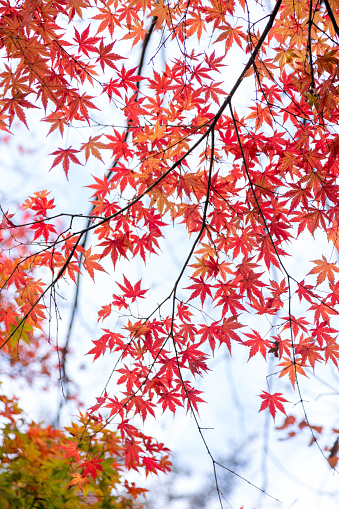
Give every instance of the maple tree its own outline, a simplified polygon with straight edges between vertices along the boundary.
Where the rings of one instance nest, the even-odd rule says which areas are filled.
[[[339,248],[338,223],[338,69],[339,7],[334,0],[277,0],[271,10],[256,2],[221,0],[164,1],[160,0],[47,0],[0,1],[0,30],[2,65],[0,76],[0,125],[4,142],[16,134],[16,121],[36,130],[37,117],[47,127],[47,140],[53,138],[49,169],[67,180],[78,165],[84,171],[79,187],[86,186],[92,194],[87,208],[71,213],[60,210],[51,190],[38,189],[27,198],[18,210],[2,210],[1,235],[1,351],[10,361],[9,377],[22,370],[29,379],[59,369],[66,384],[69,344],[48,348],[50,302],[57,302],[59,291],[70,283],[76,284],[75,311],[82,279],[87,273],[95,284],[103,272],[114,288],[110,302],[98,302],[98,320],[104,328],[88,353],[94,361],[112,354],[118,390],[98,389],[97,403],[91,406],[66,438],[61,432],[30,426],[51,449],[44,462],[58,461],[56,442],[66,445],[69,470],[68,490],[77,489],[86,499],[89,482],[97,500],[102,500],[96,490],[103,490],[102,475],[113,476],[108,439],[119,442],[114,451],[129,469],[154,473],[170,469],[167,447],[146,435],[131,418],[139,415],[143,421],[159,412],[173,413],[181,407],[192,414],[202,438],[203,433],[197,417],[203,396],[195,380],[207,373],[216,349],[248,348],[248,361],[257,356],[276,360],[276,382],[288,380],[303,409],[305,423],[311,431],[299,382],[325,364],[338,369],[339,268],[335,257]],[[154,276],[156,260],[166,248],[170,225],[186,233],[181,266],[169,289],[164,286],[159,300],[154,299],[151,284],[144,283]],[[290,400],[265,377],[257,409],[283,418]],[[318,259],[310,254],[304,267],[296,273],[291,263],[298,241],[311,242],[322,244],[323,253]],[[143,263],[145,276],[133,278],[132,264]],[[330,449],[331,467],[336,466],[337,450]],[[203,439],[215,469],[217,463]],[[141,48],[138,62],[135,58],[136,48]],[[22,432],[14,427],[17,441]],[[62,470],[67,475],[64,455]],[[3,449],[8,453],[5,434]],[[266,316],[265,322],[253,318]]]

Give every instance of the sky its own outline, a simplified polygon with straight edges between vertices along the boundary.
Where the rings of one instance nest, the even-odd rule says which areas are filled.
[[[276,361],[273,357],[268,363],[257,357],[248,361],[248,350],[236,344],[231,357],[226,349],[221,348],[209,365],[211,371],[197,385],[207,403],[200,406],[198,424],[205,429],[204,436],[214,458],[222,461],[232,453],[234,458],[245,464],[236,471],[246,480],[238,478],[233,492],[225,497],[224,507],[251,509],[336,509],[339,491],[338,476],[330,467],[315,444],[310,445],[311,437],[309,430],[304,428],[295,438],[287,438],[288,430],[275,430],[285,421],[283,416],[277,417],[275,422],[267,412],[258,413],[261,401],[258,395],[269,386],[277,388],[289,401],[286,405],[286,412],[302,419],[303,413],[298,394],[294,393],[287,380],[278,380]],[[30,112],[36,127],[28,133],[23,126],[14,126],[15,139],[8,144],[0,141],[1,202],[5,209],[13,209],[28,196],[37,190],[50,189],[60,211],[71,213],[78,212],[87,213],[90,190],[84,186],[90,183],[90,174],[100,175],[110,162],[107,156],[104,165],[90,160],[86,168],[72,165],[68,182],[60,167],[47,171],[52,164],[49,155],[61,142],[53,134],[46,139],[46,126],[34,120],[35,112]],[[101,328],[97,323],[98,302],[102,305],[109,301],[116,288],[114,281],[122,282],[122,274],[126,272],[134,282],[146,275],[142,263],[132,266],[124,262],[110,280],[105,273],[96,275],[96,285],[87,277],[82,286],[82,296],[71,341],[70,371],[74,373],[85,406],[92,405],[104,386],[115,361],[109,354],[93,363],[86,354],[92,347],[92,340],[97,338]],[[192,416],[179,409],[175,417],[159,414],[145,423],[145,432],[155,436],[172,449],[178,463],[192,470],[190,480],[185,476],[185,484],[190,483],[193,490],[198,488],[213,466]],[[314,375],[311,370],[307,370],[308,379],[300,379],[300,389],[311,425],[325,425],[325,430],[319,439],[320,445],[326,444],[338,414],[339,379],[337,371],[326,366]],[[150,289],[153,301],[158,302],[171,284],[191,246],[183,229],[168,227],[168,238],[162,252],[161,262],[154,260]],[[293,246],[293,256],[285,263],[295,278],[301,278],[311,269],[305,265],[311,251],[317,259],[324,250],[324,239],[306,234]],[[50,394],[21,389],[26,410],[35,418],[53,421],[60,395],[60,387],[56,384],[52,391],[55,396],[53,405]],[[59,303],[62,320],[58,321],[59,338],[62,344],[69,322],[69,306],[75,289],[63,287],[62,294],[65,300],[60,299]],[[237,76],[242,63],[235,55],[232,68],[223,69],[227,88]],[[70,129],[66,136],[65,144],[86,137],[81,130]],[[248,96],[248,83],[239,90],[236,101],[240,111]],[[75,407],[69,406],[64,409],[61,423],[65,425],[75,411]],[[134,474],[134,479],[151,487],[165,480],[147,480]],[[248,324],[254,328],[263,326],[264,317],[255,317]],[[16,381],[7,381],[8,386],[14,393],[18,387]],[[108,109],[105,113],[107,119],[116,112]],[[173,509],[189,509],[180,505],[180,500]],[[167,47],[157,58],[166,57]],[[113,394],[116,386],[112,382],[109,387]],[[211,508],[221,507],[217,500]],[[54,320],[52,330],[55,336],[56,324]],[[106,269],[112,273],[112,266]]]

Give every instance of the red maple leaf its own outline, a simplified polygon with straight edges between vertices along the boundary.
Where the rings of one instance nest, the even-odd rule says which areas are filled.
[[[198,278],[192,277],[191,280],[195,283],[185,289],[192,289],[193,291],[190,297],[190,299],[194,299],[195,297],[200,296],[201,302],[203,305],[207,294],[211,297],[212,297],[211,288],[211,286],[205,282],[203,278],[201,276]]]
[[[35,240],[41,236],[43,236],[46,242],[48,241],[51,232],[52,233],[57,233],[53,225],[49,223],[45,223],[44,221],[40,221],[30,226],[30,228],[36,230],[34,235],[34,239],[32,240]]]
[[[141,290],[141,278],[133,287],[131,284],[124,275],[124,282],[125,286],[122,285],[118,283],[117,284],[121,289],[124,293],[125,298],[133,299],[132,300],[133,303],[137,298],[144,298],[144,294],[149,290]],[[118,296],[114,295],[112,296],[118,298]]]
[[[261,355],[266,359],[267,349],[270,345],[271,344],[270,340],[264,339],[255,331],[252,329],[253,330],[253,334],[246,333],[245,336],[252,338],[244,342],[245,345],[251,347],[250,350],[249,358],[248,360],[260,351]]]
[[[84,53],[88,58],[89,56],[88,52],[97,52],[96,43],[101,39],[97,37],[89,37],[89,35],[90,23],[87,28],[80,34],[76,28],[74,26],[75,34],[75,38],[72,39],[78,44],[79,48],[80,51]]]
[[[276,410],[278,410],[282,412],[286,415],[285,409],[284,408],[283,403],[288,402],[287,400],[283,398],[281,393],[275,393],[271,395],[271,394],[265,391],[263,391],[263,393],[259,396],[263,399],[259,412],[269,407],[269,411],[275,420]]]
[[[50,155],[56,155],[57,157],[55,158],[53,163],[50,169],[51,169],[61,163],[65,172],[66,176],[67,180],[68,178],[69,167],[70,161],[71,161],[76,164],[82,165],[83,164],[78,161],[80,160],[74,155],[80,151],[73,149],[70,147],[66,148],[68,149],[63,149],[59,147],[57,151],[55,151]]]
[[[99,471],[103,471],[103,467],[99,463],[103,461],[103,459],[99,459],[97,455],[90,460],[86,460],[80,465],[83,469],[83,475],[84,477],[88,477],[88,475],[91,475],[94,480],[96,479],[98,470]]]
[[[143,458],[142,456],[142,464],[143,464],[145,468],[146,476],[147,477],[149,473],[157,473],[157,470],[159,470],[159,463],[156,459],[147,457],[148,456],[144,456]]]

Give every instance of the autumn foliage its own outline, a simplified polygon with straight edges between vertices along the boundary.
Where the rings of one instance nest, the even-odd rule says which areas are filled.
[[[1,416],[4,421],[2,429],[2,444],[0,450],[1,465],[0,480],[0,494],[2,507],[6,509],[30,507],[46,507],[76,509],[91,507],[95,508],[112,507],[119,509],[141,507],[135,501],[144,490],[125,480],[122,485],[122,476],[124,452],[120,437],[115,433],[102,428],[99,424],[93,421],[89,422],[82,414],[79,421],[63,432],[50,426],[45,426],[32,422],[26,422],[15,398],[10,399],[1,394]],[[82,436],[80,445],[77,441],[76,436]],[[91,456],[87,456],[89,446],[91,450]],[[77,485],[78,491],[69,488]],[[95,432],[95,440],[90,436]]]
[[[113,289],[110,302],[97,302],[98,321],[103,327],[88,354],[93,360],[112,355],[118,390],[98,390],[97,402],[64,432],[32,423],[20,430],[11,412],[7,415],[0,458],[8,507],[15,495],[26,508],[35,498],[49,499],[60,482],[69,501],[61,507],[80,507],[92,497],[94,507],[106,507],[102,501],[117,496],[116,507],[129,507],[139,492],[122,479],[123,469],[152,473],[169,471],[168,447],[146,435],[132,419],[137,414],[142,421],[161,412],[174,413],[181,407],[196,416],[204,398],[195,381],[209,371],[209,361],[218,349],[247,348],[249,361],[256,356],[275,359],[275,390],[264,376],[257,408],[283,420],[290,398],[279,387],[279,379],[288,380],[298,402],[303,400],[298,380],[326,364],[338,370],[339,267],[336,260],[339,249],[338,74],[339,5],[332,0],[278,0],[270,12],[259,3],[242,0],[124,0],[25,0],[18,2],[0,0],[1,71],[0,76],[0,125],[3,143],[17,133],[17,121],[34,130],[39,119],[53,142],[48,168],[66,182],[76,165],[84,167],[80,186],[89,188],[91,202],[75,215],[60,210],[52,190],[37,189],[18,209],[2,210],[0,263],[1,267],[1,351],[8,364],[8,377],[19,371],[30,380],[63,367],[69,348],[55,346],[48,330],[49,297],[57,301],[56,289],[80,284],[87,273],[94,282],[104,271]],[[153,299],[151,285],[144,282],[155,270],[157,257],[165,250],[169,224],[186,233],[181,267],[159,301]],[[314,242],[322,244],[323,254],[317,258],[307,251],[307,264],[296,272],[292,262],[298,242]],[[35,465],[51,481],[51,493],[35,492],[27,477],[34,476]],[[10,479],[29,462],[30,466],[14,494]],[[145,276],[136,278],[125,266],[142,263]],[[37,462],[29,460],[28,436]],[[115,486],[121,483],[126,489],[122,496]],[[95,175],[86,169],[92,162]]]

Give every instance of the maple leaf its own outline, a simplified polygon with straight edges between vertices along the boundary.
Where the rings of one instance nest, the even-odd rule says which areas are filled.
[[[308,328],[306,327],[310,324],[304,319],[304,317],[297,318],[293,315],[288,316],[284,317],[281,319],[286,320],[285,326],[284,324],[283,330],[287,330],[291,328],[294,336],[297,336],[300,330],[301,330],[307,333],[308,332]]]
[[[105,144],[101,142],[97,141],[102,137],[99,135],[92,138],[91,135],[87,143],[83,143],[80,150],[85,150],[85,156],[86,162],[87,162],[90,156],[91,155],[92,155],[98,159],[102,162],[103,162],[99,149],[101,149],[105,148]]]
[[[89,7],[89,2],[86,0],[70,0],[67,5],[67,8],[69,11],[68,15],[70,20],[74,18],[75,12],[81,19],[82,17],[82,9],[85,9]]]
[[[156,459],[147,457],[148,456],[144,456],[143,458],[142,456],[142,464],[145,466],[146,476],[147,477],[149,473],[157,473],[157,471],[159,468],[159,463]]]
[[[83,265],[85,269],[90,275],[94,282],[94,270],[97,270],[108,273],[106,271],[96,260],[100,259],[102,257],[98,254],[91,254],[91,247],[84,253],[83,264]]]
[[[274,428],[278,430],[286,429],[288,427],[292,425],[296,422],[296,418],[294,416],[290,415],[285,418],[284,422],[281,426]]]
[[[126,466],[130,469],[131,468],[138,470],[139,456],[139,455],[142,450],[140,446],[140,441],[137,441],[133,439],[129,440],[126,440],[125,451],[124,457]]]
[[[315,260],[313,261],[317,266],[312,269],[308,274],[318,274],[317,279],[317,285],[323,282],[327,278],[334,285],[334,272],[339,272],[339,268],[336,266],[336,262],[332,263],[327,262],[327,258],[323,255],[321,260]]]
[[[51,232],[52,233],[57,233],[53,225],[49,223],[45,223],[44,221],[40,221],[30,226],[30,228],[36,230],[34,236],[33,240],[35,240],[41,236],[43,236],[46,242],[48,241]]]
[[[215,350],[216,340],[218,338],[219,330],[218,322],[215,322],[208,326],[204,324],[200,324],[201,329],[199,329],[198,334],[201,334],[201,341],[206,341],[206,339],[208,339],[213,355]]]
[[[132,399],[132,393],[125,392],[126,398],[122,401],[124,405],[127,404],[127,407],[130,408],[134,407],[134,414],[140,414],[142,418],[143,422],[144,422],[149,412],[155,418],[155,414],[154,410],[155,406],[150,397],[148,400],[141,396],[135,396],[134,394]]]
[[[202,393],[203,392],[192,388],[189,383],[190,382],[185,382],[184,387],[181,388],[182,398],[187,401],[187,413],[193,407],[198,414],[198,403],[206,402],[198,395]]]
[[[270,345],[270,341],[268,340],[263,339],[257,332],[252,329],[253,330],[253,334],[245,333],[245,336],[252,338],[244,342],[245,345],[251,347],[250,350],[249,358],[248,360],[255,355],[260,351],[261,355],[266,359],[267,349]]]
[[[112,13],[110,6],[106,6],[108,7],[100,8],[99,10],[101,14],[95,15],[92,19],[98,20],[102,20],[98,28],[97,33],[97,34],[103,31],[107,28],[109,31],[111,38],[113,37],[113,34],[115,26],[120,26],[119,19],[118,21],[118,16],[116,13]]]
[[[225,40],[225,55],[233,45],[235,41],[239,47],[242,47],[243,42],[245,38],[243,31],[240,27],[233,27],[227,22],[222,26],[218,29],[222,32],[214,42],[215,43],[220,41]]]
[[[206,29],[204,18],[200,12],[192,12],[192,14],[191,18],[187,20],[187,27],[189,27],[187,31],[187,37],[189,37],[194,34],[198,35],[197,36],[198,40],[200,40],[203,31],[207,30]]]
[[[83,469],[83,475],[84,477],[88,477],[88,475],[91,475],[94,480],[96,479],[98,470],[99,471],[103,471],[103,467],[99,463],[103,461],[103,459],[99,459],[98,456],[94,456],[93,458],[89,460],[85,460],[81,465]]]
[[[300,303],[303,298],[304,298],[309,302],[313,303],[313,295],[316,296],[314,292],[314,287],[310,285],[306,285],[305,280],[303,280],[298,284],[298,288],[296,292],[298,295]]]
[[[57,129],[60,131],[61,135],[63,135],[65,126],[67,125],[67,119],[65,114],[61,111],[56,111],[45,117],[42,119],[44,122],[48,122],[52,124],[49,130],[48,135]]]
[[[73,477],[72,481],[69,482],[69,486],[75,486],[75,485],[81,490],[83,489],[83,485],[86,483],[89,484],[89,482],[90,482],[88,478],[82,475],[79,472],[72,474],[69,475]]]
[[[38,214],[42,216],[47,216],[47,210],[51,210],[51,209],[55,208],[54,199],[48,201],[47,196],[51,193],[44,190],[43,191],[35,192],[33,197],[27,198],[21,207],[24,210],[29,208],[34,211]]]
[[[336,342],[336,338],[331,338],[326,342],[326,346],[323,349],[323,350],[325,354],[325,362],[327,363],[330,358],[336,366],[337,368],[338,366],[339,352],[339,346]]]
[[[339,438],[337,438],[334,443],[330,451],[330,453],[328,459],[335,457],[336,457],[339,450]],[[332,462],[331,465],[333,468]],[[337,462],[335,462],[334,467],[336,463]],[[336,458],[337,460],[339,459],[337,458]]]
[[[309,311],[314,310],[315,311],[314,316],[314,321],[318,322],[320,318],[324,321],[329,321],[330,315],[336,315],[339,313],[338,312],[325,302],[321,302],[319,303],[315,302],[309,308],[308,307]]]
[[[109,135],[105,135],[110,141],[111,139],[111,143],[107,145],[105,145],[104,149],[111,149],[113,153],[112,155],[116,157],[118,159],[122,157],[126,157],[127,159],[131,154],[132,156],[132,151],[128,149],[128,143],[127,145],[125,134],[121,134],[117,131],[114,128],[114,132],[115,136]]]
[[[77,95],[69,102],[68,107],[68,120],[70,121],[75,118],[79,114],[86,119],[89,126],[90,124],[89,119],[88,108],[100,110],[89,100],[94,97],[83,94],[81,95]]]
[[[202,10],[207,14],[206,21],[209,22],[214,21],[213,29],[217,28],[220,24],[225,22],[225,17],[227,12],[232,14],[234,7],[234,3],[226,0],[211,0],[210,3],[211,7],[207,7]]]
[[[124,112],[126,119],[131,121],[135,125],[140,125],[140,116],[146,114],[147,114],[147,110],[140,106],[144,100],[144,98],[137,99],[137,94],[135,94],[129,98],[125,95],[125,102],[126,106],[124,108]],[[161,131],[160,128],[157,133],[154,134],[155,138],[153,139],[148,132],[147,136],[144,135],[144,141],[155,141],[158,135],[161,139],[162,132],[166,130],[166,126],[164,126]],[[140,133],[135,136],[135,140],[139,141]],[[147,126],[145,126],[144,130],[148,130]],[[153,129],[155,130],[158,125]]]
[[[176,357],[168,358],[167,356],[165,357],[162,356],[162,358],[160,358],[160,362],[164,365],[159,369],[158,374],[159,377],[163,375],[165,375],[165,379],[169,382],[169,385],[171,385],[174,375],[179,375],[179,371]]]
[[[256,130],[260,128],[264,122],[270,126],[273,129],[272,116],[274,114],[268,106],[262,107],[259,105],[255,106],[257,107],[251,107],[254,111],[247,117],[248,119],[253,118],[257,119],[256,120],[255,125]]]
[[[272,339],[276,340],[273,342],[269,351],[269,353],[273,353],[274,355],[280,359],[285,352],[288,355],[290,355],[291,349],[291,341],[288,339],[283,339],[279,336],[274,336]]]
[[[105,319],[109,316],[110,316],[111,312],[111,304],[104,306],[102,306],[101,310],[98,311],[98,323],[101,319],[102,321]]]
[[[88,25],[88,26],[80,35],[78,31],[74,26],[75,36],[76,37],[72,39],[78,44],[79,48],[80,51],[84,53],[88,58],[89,56],[88,52],[96,52],[97,50],[95,44],[101,39],[97,37],[89,37],[88,38],[89,34],[90,25]]]
[[[179,319],[182,321],[191,321],[191,318],[192,314],[189,310],[189,307],[181,302],[180,302],[177,307],[177,311]]]
[[[279,378],[288,374],[293,387],[295,387],[295,385],[297,374],[300,374],[307,377],[306,373],[303,369],[301,360],[294,360],[294,363],[290,358],[284,357],[282,362],[277,365],[283,367],[279,375]]]
[[[130,246],[130,242],[128,236],[122,235],[115,238],[107,239],[98,245],[106,247],[100,257],[100,259],[104,258],[108,254],[110,253],[114,268],[120,256],[127,258],[127,251]]]
[[[125,286],[122,285],[118,283],[117,284],[124,293],[125,297],[128,298],[132,299],[132,302],[135,302],[136,298],[144,298],[144,294],[149,290],[141,290],[140,285],[141,287],[141,278],[134,286],[134,288],[130,283],[124,275],[124,282]]]
[[[13,98],[9,99],[4,99],[0,101],[0,105],[3,104],[0,114],[3,116],[3,114],[7,109],[9,112],[9,127],[11,127],[15,116],[28,127],[25,113],[23,108],[38,108],[25,99],[23,98],[28,94],[17,93]]]
[[[151,328],[148,321],[142,325],[141,321],[137,321],[134,325],[129,321],[127,326],[123,327],[128,330],[133,338],[138,338],[142,336],[143,336],[147,337],[150,333],[151,332]]]
[[[59,147],[58,146],[58,150],[53,152],[51,155],[56,155],[57,157],[55,158],[53,163],[50,169],[51,169],[56,166],[62,162],[62,164],[67,180],[68,180],[69,163],[71,161],[76,164],[83,165],[79,161],[75,154],[79,152],[79,151],[71,148],[71,146],[66,149],[63,149]]]
[[[85,187],[87,187],[95,190],[95,193],[91,196],[95,196],[100,195],[104,198],[107,194],[109,194],[112,188],[112,181],[108,179],[106,175],[105,175],[103,180],[98,178],[94,176],[93,177],[96,183],[97,184],[92,184]]]
[[[171,16],[173,12],[174,8],[173,10],[169,5],[164,2],[164,0],[159,0],[157,3],[155,8],[150,12],[149,16],[153,16],[156,20],[156,27],[159,29],[164,22],[165,20],[169,27],[170,26],[171,26],[172,21],[171,20]]]
[[[229,310],[233,315],[237,315],[237,310],[245,310],[245,307],[240,303],[241,297],[229,283],[220,282],[215,285],[217,289],[216,294],[215,292],[214,301],[219,297],[219,301],[215,304],[218,306],[222,305],[223,307],[222,312],[224,316]]]
[[[11,324],[15,326],[17,326],[17,320],[18,316],[17,312],[14,311],[13,306],[9,305],[6,307],[2,307],[0,310],[0,323],[4,323],[6,331],[9,331],[10,329]]]
[[[167,197],[167,193],[163,190],[157,187],[155,187],[150,191],[151,199],[150,206],[152,206],[156,203],[158,211],[159,211],[161,217],[167,211],[173,209],[172,204],[168,198]]]
[[[267,408],[269,409],[269,411],[275,421],[276,411],[278,410],[285,414],[286,415],[285,409],[284,408],[283,403],[288,402],[285,398],[283,398],[281,393],[277,393],[271,394],[265,391],[262,391],[262,394],[259,396],[263,399],[259,412]]]
[[[205,98],[206,102],[210,100],[211,99],[216,103],[219,105],[221,96],[225,95],[227,93],[226,92],[217,86],[222,84],[221,83],[216,82],[204,87],[203,88],[205,92]]]
[[[105,333],[99,340],[93,340],[94,348],[88,352],[88,355],[93,353],[95,361],[100,355],[105,355],[105,353],[108,347],[111,351],[116,350],[124,350],[125,348],[124,338],[121,334],[112,332],[107,329],[103,329]]]
[[[134,75],[135,70],[136,72],[137,67],[131,69],[126,71],[124,64],[119,72],[118,70],[119,82],[119,86],[124,88],[126,91],[133,90],[137,92],[138,92],[138,89],[134,82],[139,82],[143,80],[144,79],[143,77],[138,75]]]
[[[135,44],[137,44],[140,40],[143,41],[147,32],[143,27],[140,21],[136,19],[133,24],[127,24],[127,27],[129,31],[123,38],[124,39],[133,39],[132,48],[133,48]]]
[[[99,47],[96,48],[97,53],[99,53],[99,57],[97,58],[96,62],[99,62],[103,71],[105,70],[105,64],[113,69],[116,69],[116,65],[113,63],[116,61],[125,58],[111,51],[114,45],[114,42],[110,43],[109,44],[105,46],[103,42],[103,40],[101,40]]]
[[[219,327],[219,334],[218,338],[221,343],[225,343],[230,353],[231,353],[231,339],[241,342],[239,335],[234,331],[237,329],[243,327],[237,320],[237,314],[226,319],[224,318],[222,323]]]
[[[195,297],[200,296],[201,302],[203,306],[207,293],[211,298],[212,296],[210,285],[207,284],[201,276],[199,277],[201,278],[196,278],[192,277],[191,280],[195,283],[185,289],[190,289],[194,290],[191,295],[189,299],[194,299]]]
[[[301,354],[301,364],[305,364],[305,361],[309,361],[312,368],[315,369],[315,362],[323,360],[323,358],[319,352],[321,348],[317,346],[313,340],[309,338],[305,338],[301,337],[298,344],[295,347],[295,354]]]
[[[80,459],[80,457],[78,449],[78,443],[75,437],[74,440],[71,440],[67,441],[67,446],[66,444],[58,447],[58,448],[63,450],[66,452],[65,455],[66,458],[71,457],[75,457],[74,458],[77,463]]]
[[[173,391],[165,391],[160,394],[159,403],[161,403],[163,412],[168,408],[173,414],[175,413],[178,406],[183,406],[183,405],[178,396],[178,394],[176,390],[171,390]]]

